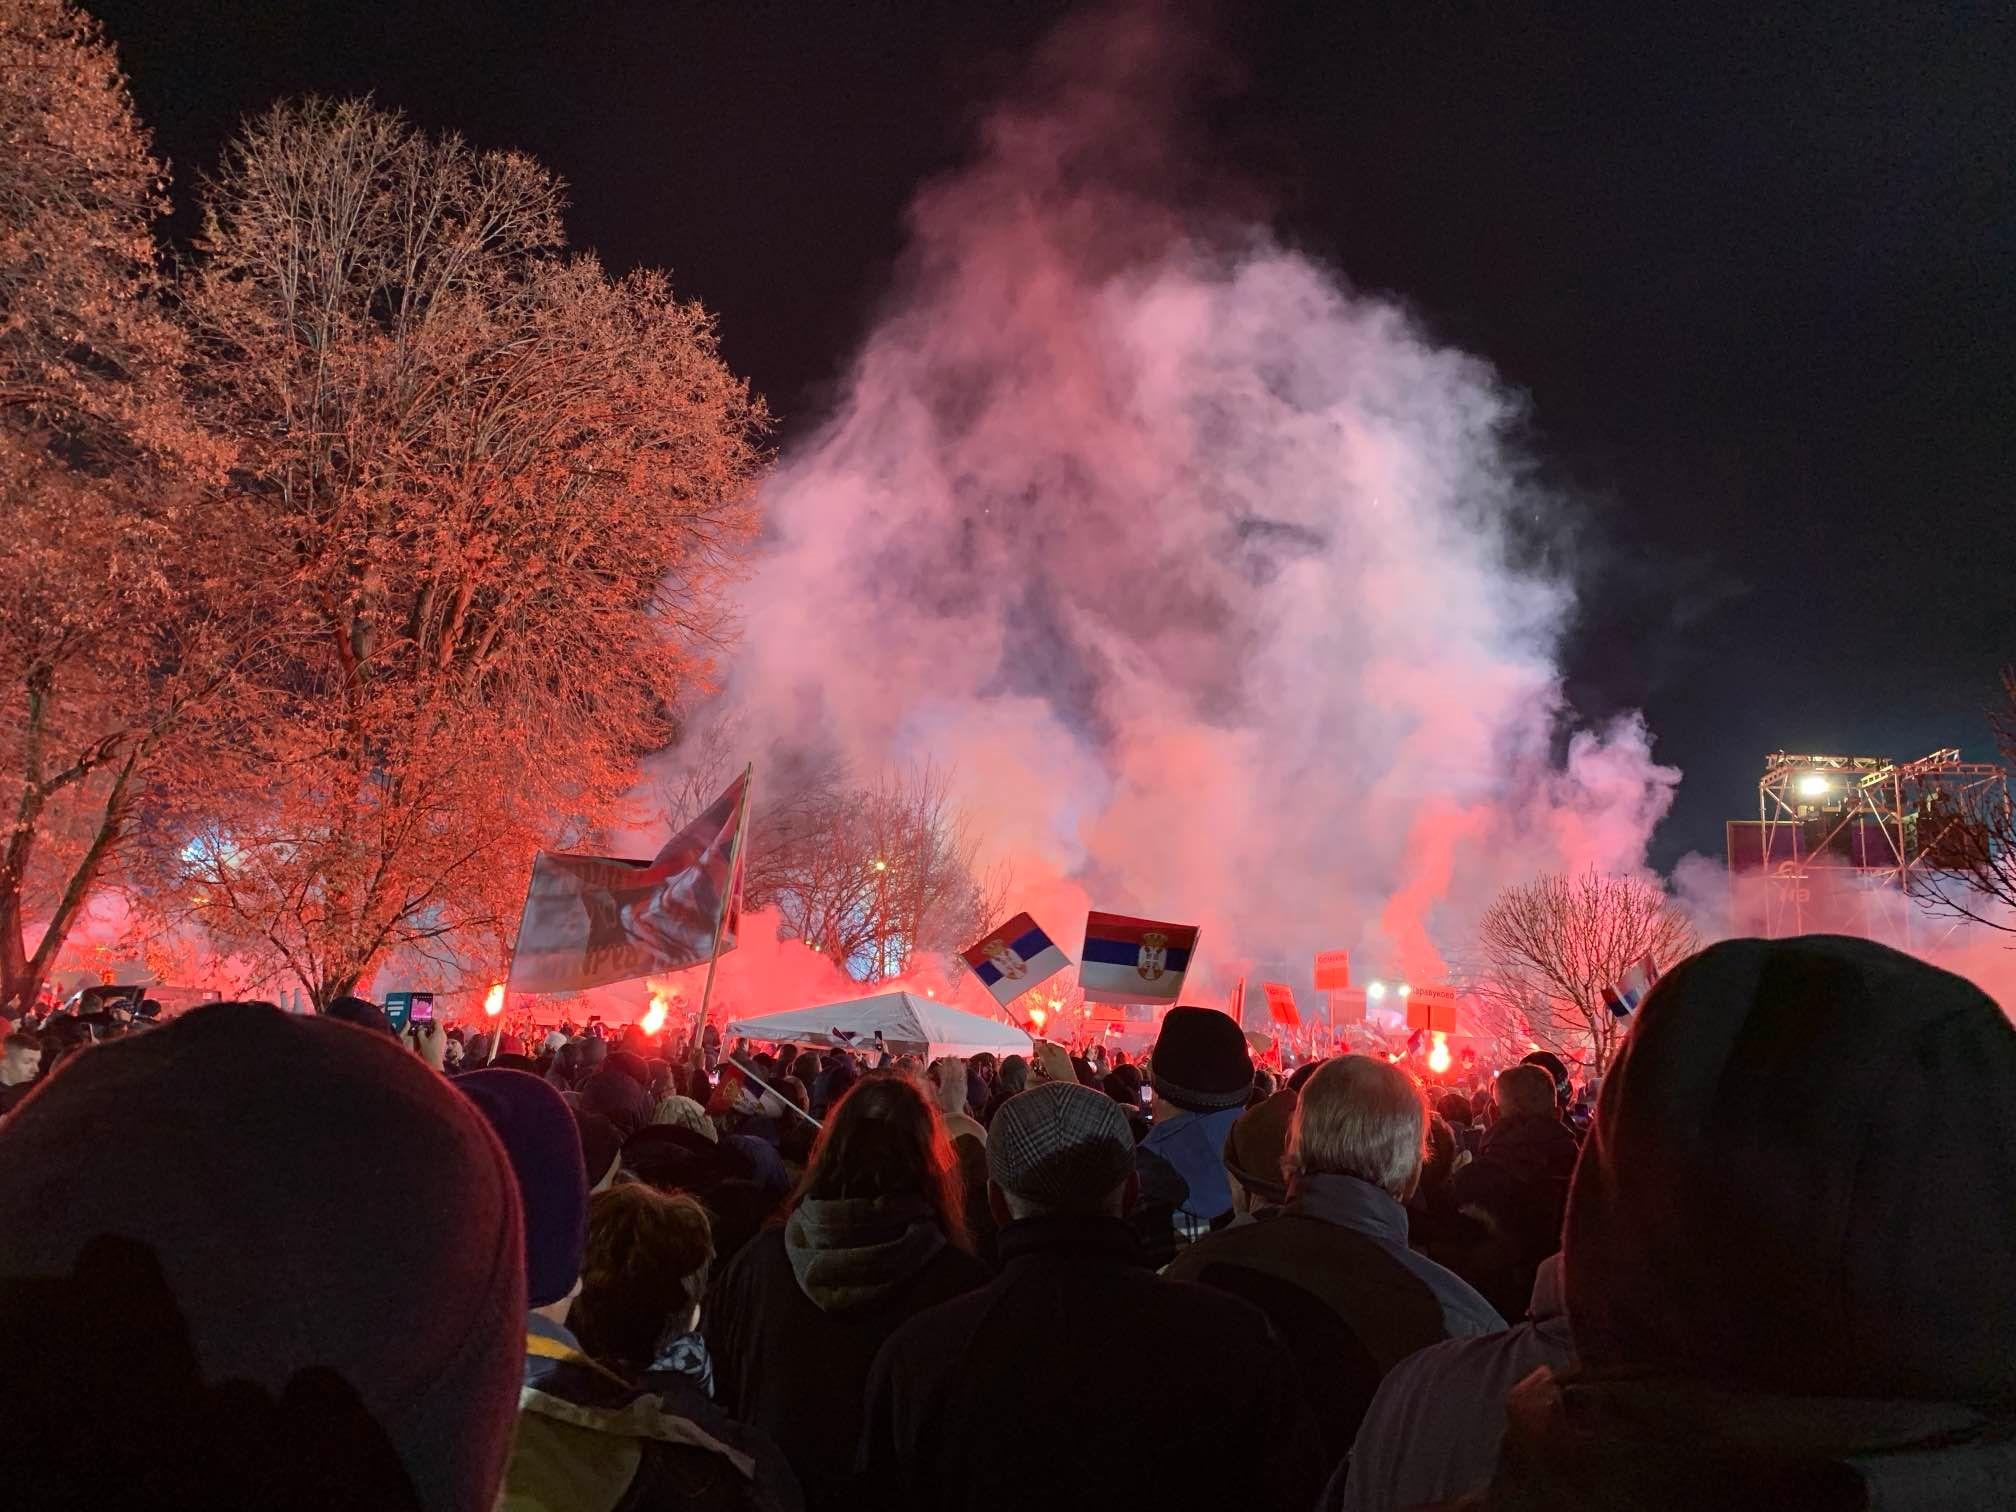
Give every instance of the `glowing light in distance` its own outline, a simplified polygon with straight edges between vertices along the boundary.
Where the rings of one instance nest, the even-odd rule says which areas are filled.
[[[1826,794],[1833,785],[1829,777],[1819,772],[1808,772],[1800,776],[1797,781],[1797,792],[1801,797],[1816,798]]]
[[[871,863],[874,870],[878,872],[886,872],[888,869],[888,863],[881,858],[877,858]]]
[[[500,1014],[505,1006],[506,992],[506,984],[499,982],[491,985],[486,994],[483,1005],[485,1016],[494,1017]]]
[[[1028,1012],[1029,1021],[1039,1030],[1044,1026],[1048,1016],[1047,1010],[1040,1005],[1031,1007]]]
[[[1397,994],[1402,998],[1408,998],[1411,994],[1411,985],[1403,982],[1397,987]]]
[[[1383,982],[1375,980],[1368,983],[1366,990],[1367,997],[1375,1001],[1383,999],[1386,994],[1386,987]]]
[[[1431,1072],[1438,1074],[1445,1072],[1449,1069],[1452,1057],[1442,1032],[1435,1032],[1433,1038],[1433,1043],[1428,1059],[1428,1065]]]
[[[670,997],[662,991],[653,991],[646,1011],[638,1023],[646,1035],[656,1035],[663,1029],[669,1009]]]

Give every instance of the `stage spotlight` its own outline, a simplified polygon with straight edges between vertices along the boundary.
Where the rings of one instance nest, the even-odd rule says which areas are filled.
[[[1386,994],[1386,988],[1383,982],[1375,980],[1367,984],[1366,994],[1369,999],[1376,1001],[1383,999]]]
[[[1817,798],[1826,794],[1832,787],[1832,781],[1826,774],[1818,772],[1808,772],[1800,776],[1797,783],[1798,795],[1805,798]]]

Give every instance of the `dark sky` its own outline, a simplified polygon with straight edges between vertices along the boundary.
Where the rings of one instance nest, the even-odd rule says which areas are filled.
[[[2016,642],[2016,11],[2006,6],[1862,4],[1648,7],[1582,5],[1225,4],[1208,23],[1245,83],[1204,117],[1213,151],[1245,172],[1274,207],[1277,234],[1412,306],[1439,337],[1486,356],[1531,399],[1533,448],[1581,515],[1572,550],[1583,607],[1568,653],[1571,694],[1587,717],[1640,706],[1685,780],[1653,860],[1720,848],[1722,819],[1751,813],[1764,754],[1777,748],[1911,756],[1949,742],[1986,755],[1983,709]],[[373,92],[426,125],[533,152],[573,185],[573,235],[618,267],[655,263],[720,314],[728,354],[793,428],[809,421],[888,282],[906,200],[919,180],[956,162],[975,113],[1069,4],[740,0],[324,0],[98,0],[143,111],[184,190],[241,116],[287,94]]]

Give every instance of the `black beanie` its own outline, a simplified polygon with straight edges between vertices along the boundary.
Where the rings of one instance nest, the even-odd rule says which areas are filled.
[[[1969,982],[1886,947],[1854,938],[1810,936],[1721,942],[1670,969],[1648,997],[1607,1077],[1572,1187],[1563,1248],[1568,1308],[1578,1352],[1589,1365],[1651,1367],[1793,1395],[1927,1400],[2012,1410],[2016,1391],[2016,1030],[1995,1003]]]
[[[1252,1089],[1253,1073],[1247,1042],[1237,1023],[1220,1011],[1179,1005],[1167,1010],[1151,1055],[1150,1074],[1155,1093],[1178,1107],[1199,1113],[1244,1106]]]
[[[525,1281],[519,1190],[490,1125],[443,1078],[389,1037],[259,1004],[227,1003],[199,1006],[157,1031],[98,1046],[69,1059],[0,1125],[0,1279],[51,1278],[88,1265],[93,1242],[109,1235],[151,1263],[182,1321],[201,1381],[215,1388],[246,1381],[278,1396],[315,1377],[350,1392],[394,1448],[422,1504],[432,1512],[492,1507],[501,1485],[516,1418],[522,1364]],[[25,1321],[0,1311],[0,1336],[19,1338]],[[129,1405],[142,1415],[175,1407],[141,1398]],[[135,1360],[157,1341],[133,1339]]]
[[[323,1016],[337,1021],[377,1030],[387,1035],[396,1037],[397,1032],[380,1006],[372,1002],[352,996],[340,996],[330,1002]]]

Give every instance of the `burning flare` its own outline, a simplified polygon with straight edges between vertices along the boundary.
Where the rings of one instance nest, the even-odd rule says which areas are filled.
[[[670,995],[663,991],[654,989],[651,994],[648,1008],[639,1022],[644,1034],[655,1036],[664,1028],[671,1000]]]
[[[1446,1072],[1450,1067],[1452,1058],[1443,1032],[1437,1031],[1433,1033],[1433,1043],[1428,1058],[1428,1066],[1432,1073],[1439,1074]]]
[[[491,985],[484,1000],[483,1009],[486,1016],[496,1018],[503,1010],[506,999],[506,984],[499,982]]]

